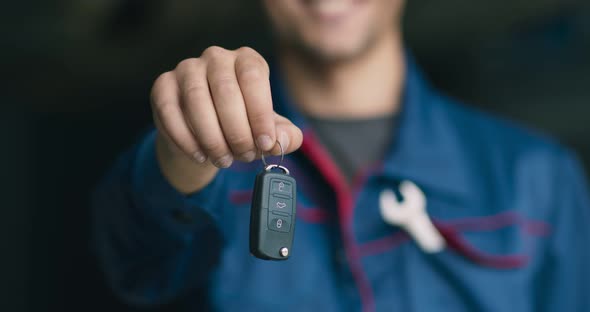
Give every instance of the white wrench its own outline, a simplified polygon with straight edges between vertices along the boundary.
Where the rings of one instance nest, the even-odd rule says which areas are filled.
[[[427,253],[436,253],[442,251],[446,245],[444,238],[436,228],[429,217],[426,211],[426,198],[423,192],[413,183],[409,181],[403,181],[400,185],[400,192],[404,199],[400,204],[397,199],[395,193],[391,190],[385,190],[380,193],[380,210],[382,217],[387,223],[401,227],[411,236],[422,250]]]

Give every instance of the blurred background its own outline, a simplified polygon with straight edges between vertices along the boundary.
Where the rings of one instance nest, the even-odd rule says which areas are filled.
[[[138,311],[118,302],[103,281],[89,247],[89,192],[120,153],[138,139],[150,124],[149,93],[151,83],[160,73],[171,69],[182,59],[198,55],[206,46],[217,45],[232,49],[246,44],[267,54],[273,46],[258,1],[218,0],[69,0],[31,1],[4,1],[0,10],[1,115],[0,124],[2,191],[0,226],[2,269],[0,311]],[[439,89],[470,104],[549,133],[576,150],[590,169],[590,0],[450,0],[444,1],[408,0],[405,22],[406,39],[426,73]],[[169,311],[183,305],[183,300],[158,310]]]

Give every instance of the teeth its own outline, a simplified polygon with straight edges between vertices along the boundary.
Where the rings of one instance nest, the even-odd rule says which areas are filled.
[[[334,14],[338,14],[344,12],[348,9],[350,5],[350,1],[344,0],[317,0],[312,2],[312,6],[313,6],[315,10],[320,11],[321,13],[330,15]]]

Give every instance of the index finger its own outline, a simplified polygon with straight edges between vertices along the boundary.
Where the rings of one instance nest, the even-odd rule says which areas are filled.
[[[276,135],[269,76],[268,66],[262,57],[258,53],[251,49],[247,48],[242,48],[236,61],[235,66],[236,74],[240,88],[246,107],[247,114],[253,136],[255,139],[257,147],[263,151],[269,151],[274,147],[276,140]]]

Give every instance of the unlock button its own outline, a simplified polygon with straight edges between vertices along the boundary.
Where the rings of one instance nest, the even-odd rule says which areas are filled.
[[[291,215],[292,213],[292,200],[290,199],[271,195],[269,201],[269,210],[276,212],[280,214],[286,215],[284,214]]]
[[[280,217],[281,216],[272,215],[272,216],[269,220],[269,229],[280,232],[289,232],[290,230],[290,224],[289,222],[290,218]]]

